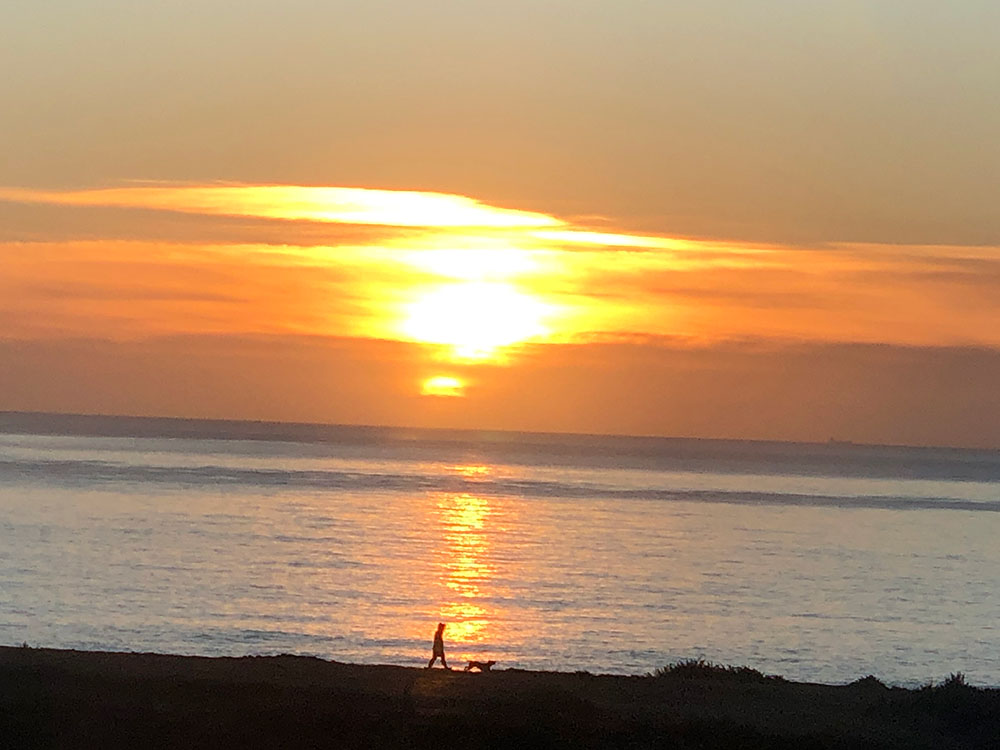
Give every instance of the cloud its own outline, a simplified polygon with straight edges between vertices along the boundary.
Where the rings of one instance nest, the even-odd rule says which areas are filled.
[[[410,227],[555,227],[564,223],[546,214],[495,207],[464,196],[433,192],[399,191],[349,187],[318,187],[283,185],[214,184],[207,185],[156,185],[64,191],[49,191],[20,188],[0,188],[0,200],[24,203],[38,203],[59,205],[148,209],[198,214],[371,225]]]
[[[314,246],[328,244],[374,244],[412,237],[419,232],[419,228],[306,221],[290,221],[285,219],[189,213],[114,206],[88,206],[34,203],[19,203],[0,200],[0,243],[25,242],[54,242],[108,240],[138,240],[150,242],[201,244],[258,244]]]
[[[464,196],[406,191],[266,185],[153,185],[72,191],[0,190],[0,217],[9,234],[34,237],[32,243],[1,242],[0,308],[8,336],[81,335],[109,338],[199,333],[347,335],[361,338],[453,342],[455,357],[471,350],[497,357],[527,340],[559,344],[647,336],[711,342],[746,338],[915,345],[1000,345],[996,300],[1000,290],[1000,248],[841,244],[810,247],[671,237],[632,232],[595,220],[596,227],[531,212],[497,208]]]
[[[281,247],[97,241],[0,245],[0,258],[5,272],[0,276],[0,319],[4,336],[11,338],[78,336],[113,340],[175,334],[313,332],[372,335],[365,322],[373,313],[366,284],[380,283],[380,277],[346,251],[336,264],[303,255],[302,247],[283,252]]]

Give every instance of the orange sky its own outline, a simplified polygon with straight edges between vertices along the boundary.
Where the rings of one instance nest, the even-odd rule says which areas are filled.
[[[140,17],[112,0],[87,4],[20,4],[0,10],[0,27],[14,32],[0,50],[0,64],[19,73],[0,83],[0,353],[0,410],[8,409],[813,440],[846,440],[1000,446],[1000,223],[999,58],[989,30],[999,21],[995,4],[845,3],[804,12],[799,4],[596,2],[464,6],[432,0],[418,13],[390,3],[323,5],[290,0],[279,15],[256,3],[236,14],[223,2],[159,4]]]
[[[81,191],[0,190],[0,200],[61,206],[110,206],[213,215],[285,219],[285,244],[166,242],[141,237],[4,243],[3,309],[8,337],[98,334],[116,340],[160,335],[205,333],[341,335],[451,345],[450,358],[484,358],[523,343],[565,343],[639,335],[683,338],[694,344],[749,338],[918,345],[1000,346],[994,280],[997,247],[848,244],[789,246],[670,238],[586,226],[572,220],[486,205],[467,197],[360,189],[236,185],[216,186],[160,186]],[[295,235],[300,222],[329,224],[323,245]],[[359,223],[375,228],[369,237],[359,234]],[[409,231],[382,237],[402,225]],[[350,206],[338,201],[343,193],[350,195]]]
[[[228,341],[197,376],[206,382],[170,397],[171,407],[156,407],[169,383],[141,386],[131,401],[88,400],[85,391],[61,401],[39,392],[37,384],[8,384],[6,408],[120,411],[239,417],[553,429],[814,438],[805,404],[796,431],[767,427],[767,403],[755,403],[749,419],[730,413],[713,424],[636,418],[678,372],[663,377],[664,362],[650,362],[641,388],[635,383],[637,358],[719,356],[750,346],[756,358],[783,389],[781,359],[851,345],[927,352],[1000,349],[996,247],[853,244],[796,246],[682,239],[623,231],[606,220],[579,220],[491,206],[468,197],[378,190],[284,186],[159,184],[81,191],[1,190],[0,198],[13,206],[45,205],[49,222],[80,207],[163,211],[182,223],[188,214],[215,217],[232,241],[135,237],[9,240],[1,245],[0,314],[8,346],[30,343],[56,349],[96,340],[109,353],[117,347],[161,357],[181,341]],[[332,349],[354,351],[355,364],[332,364],[328,385],[289,386],[287,395],[220,407],[219,391],[235,380],[278,387],[290,362],[284,355],[243,368],[239,360],[261,345],[321,350],[325,339]],[[279,222],[284,243],[248,243],[233,218]],[[593,357],[578,373],[585,384],[569,385],[557,369]],[[553,400],[543,420],[526,387],[548,392]],[[682,399],[702,399],[720,386],[706,378],[697,397],[686,384]],[[836,425],[838,435],[856,437],[849,425]],[[542,367],[537,382],[523,383],[527,373]],[[398,342],[388,348],[372,347],[364,341]],[[317,224],[327,228],[317,245]],[[121,371],[115,380],[138,377]],[[761,374],[746,372],[747,384]],[[75,377],[72,367],[58,377]]]

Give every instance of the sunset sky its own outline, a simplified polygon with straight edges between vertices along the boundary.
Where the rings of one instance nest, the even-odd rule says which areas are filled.
[[[287,2],[41,0],[0,6],[0,252],[0,409],[529,430],[1000,447],[1000,5],[992,0],[871,2],[578,0]]]

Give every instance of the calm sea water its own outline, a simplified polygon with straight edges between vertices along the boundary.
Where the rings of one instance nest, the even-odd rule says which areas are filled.
[[[358,663],[426,664],[436,622],[443,620],[450,663],[493,657],[503,667],[643,674],[669,662],[694,657],[749,666],[798,680],[838,683],[872,673],[894,684],[917,685],[962,670],[975,685],[1000,685],[1000,453],[936,449],[517,434],[0,414],[0,644],[220,655],[299,653]]]

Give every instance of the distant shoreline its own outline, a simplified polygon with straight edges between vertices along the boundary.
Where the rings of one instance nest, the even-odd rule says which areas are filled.
[[[0,747],[408,747],[421,748],[521,746],[611,747],[624,745],[729,748],[988,748],[1000,737],[1000,689],[971,688],[957,675],[936,686],[919,689],[890,688],[871,677],[838,686],[791,682],[746,669],[694,664],[656,675],[624,676],[506,670],[485,674],[385,665],[355,665],[297,656],[223,658],[0,647]]]
[[[869,443],[834,438],[801,441],[722,437],[653,435],[634,435],[606,433],[541,432],[533,431],[418,427],[402,425],[380,425],[218,418],[94,414],[0,410],[0,434],[71,435],[85,437],[117,437],[199,439],[234,439],[288,442],[341,443],[333,432],[350,433],[356,440],[383,434],[406,440],[430,439],[508,444],[515,438],[541,444],[566,442],[586,445],[601,441],[621,441],[635,448],[675,443],[693,443],[771,447],[790,446],[806,446],[818,449],[851,451],[869,449],[900,450],[920,452],[950,452],[1000,454],[1000,448],[977,446],[914,445]]]

